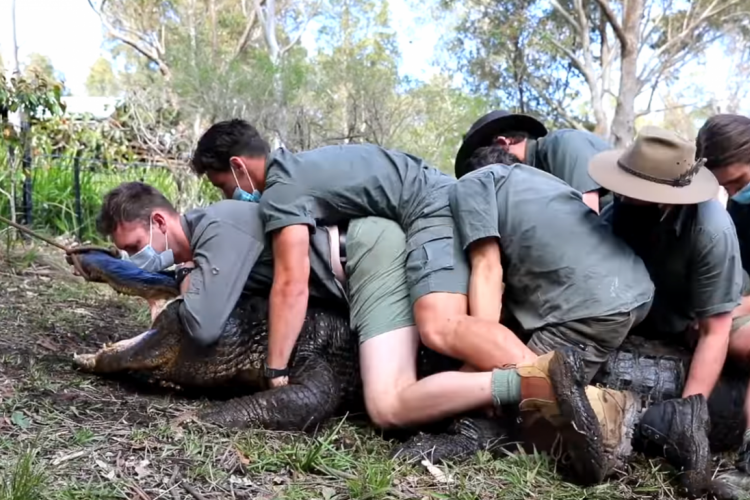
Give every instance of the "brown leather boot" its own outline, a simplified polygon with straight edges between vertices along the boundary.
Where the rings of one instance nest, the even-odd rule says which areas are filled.
[[[521,402],[519,406],[520,414],[526,425],[532,425],[534,420],[543,418],[557,428],[563,439],[564,450],[570,457],[572,479],[582,485],[597,484],[603,480],[607,472],[603,437],[597,416],[592,407],[586,394],[586,386],[583,380],[584,368],[579,354],[570,348],[545,354],[529,365],[518,366],[516,370],[521,378]]]
[[[619,391],[593,386],[586,386],[586,395],[597,417],[603,438],[603,445],[606,461],[606,475],[623,466],[633,452],[632,441],[640,416],[642,405],[639,397],[630,391]]]

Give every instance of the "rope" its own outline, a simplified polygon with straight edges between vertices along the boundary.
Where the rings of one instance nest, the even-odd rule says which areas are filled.
[[[114,247],[105,247],[89,245],[85,245],[73,247],[68,247],[34,231],[32,229],[0,216],[0,221],[5,223],[31,236],[57,248],[63,250],[66,254],[66,261],[73,266],[78,274],[88,281],[90,281],[90,275],[84,269],[80,260],[80,254],[91,251],[102,251],[116,258],[120,258],[120,252]]]

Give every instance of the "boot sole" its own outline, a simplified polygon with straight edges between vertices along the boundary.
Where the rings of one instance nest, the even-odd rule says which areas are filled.
[[[689,495],[694,496],[700,496],[709,483],[709,465],[711,459],[708,436],[710,421],[707,399],[702,396],[697,397],[693,396],[699,406],[696,416],[692,420],[688,436],[692,437],[687,442],[688,449],[685,455],[689,457],[684,466],[681,482]]]
[[[574,350],[557,351],[550,363],[549,372],[559,409],[564,418],[572,423],[575,431],[565,438],[566,447],[571,456],[572,467],[575,481],[583,485],[600,484],[606,477],[606,455],[602,433],[598,420],[586,396],[583,375],[585,371],[581,358]]]

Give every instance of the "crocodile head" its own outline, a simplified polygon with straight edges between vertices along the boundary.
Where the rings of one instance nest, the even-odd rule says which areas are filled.
[[[169,299],[177,297],[180,293],[174,273],[164,272],[155,273],[144,271],[128,260],[115,257],[105,251],[91,250],[76,255],[80,265],[88,281],[98,282],[107,284],[117,291],[123,294],[141,297],[147,299]]]

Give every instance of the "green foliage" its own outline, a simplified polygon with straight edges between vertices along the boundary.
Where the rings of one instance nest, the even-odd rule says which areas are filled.
[[[36,70],[32,69],[29,76],[13,76],[9,79],[0,73],[0,109],[6,109],[12,112],[21,111],[28,116],[32,124],[46,118],[63,114],[65,110],[65,106],[61,99],[63,88],[62,84],[49,78]],[[10,132],[3,136],[10,140]]]
[[[80,162],[80,195],[82,222],[82,236],[84,241],[102,241],[95,229],[95,220],[104,195],[122,182],[139,181],[152,185],[163,192],[178,208],[187,209],[221,199],[218,191],[206,181],[190,178],[181,180],[168,169],[156,166],[125,164],[106,165],[83,152]],[[78,235],[79,227],[76,212],[76,201],[74,185],[74,167],[75,155],[70,153],[62,155],[39,154],[34,157],[32,169],[32,215],[33,227],[58,235]],[[0,198],[0,216],[10,217],[9,200]],[[10,193],[11,177],[7,176],[0,181],[0,189]],[[0,165],[7,160],[7,150],[0,149]],[[19,191],[23,177],[19,172],[14,179]]]
[[[119,93],[119,87],[116,75],[109,60],[103,57],[99,57],[92,66],[86,81],[86,85],[87,93],[92,96],[113,96]]]

